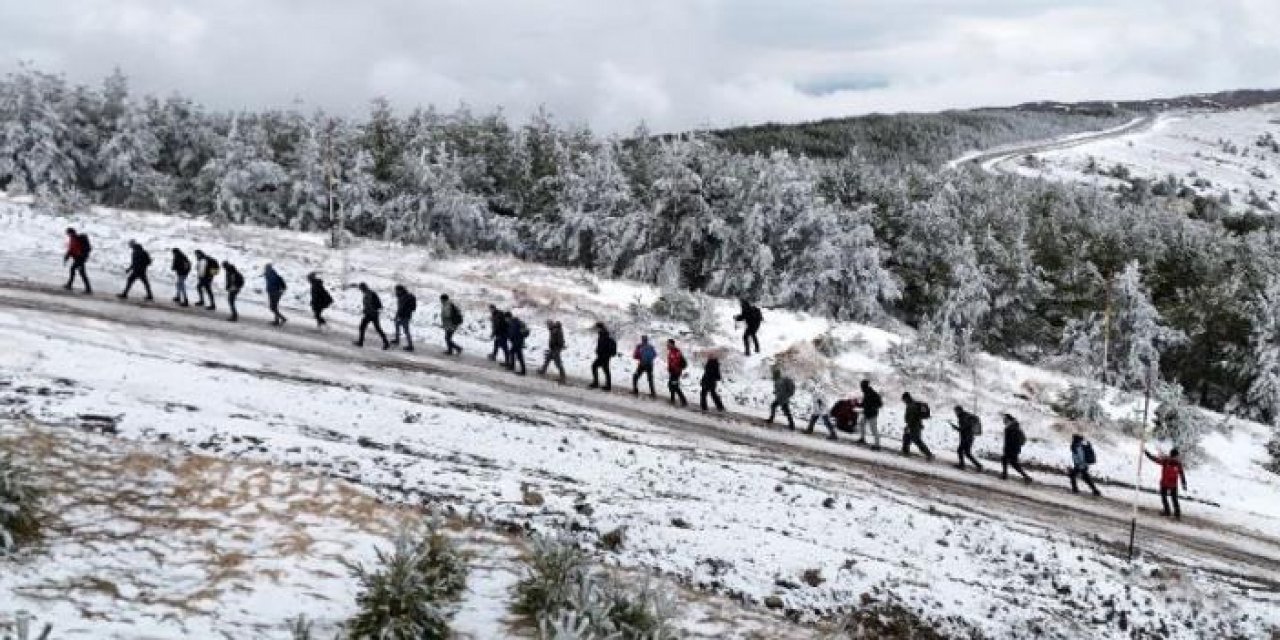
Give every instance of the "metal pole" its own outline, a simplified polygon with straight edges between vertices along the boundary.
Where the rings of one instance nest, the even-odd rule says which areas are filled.
[[[1131,527],[1128,554],[1129,562],[1133,559],[1135,548],[1136,529],[1138,514],[1138,501],[1140,490],[1143,462],[1145,458],[1145,439],[1147,434],[1151,394],[1153,382],[1153,363],[1148,363],[1141,424],[1136,478],[1133,486],[1131,510]]]

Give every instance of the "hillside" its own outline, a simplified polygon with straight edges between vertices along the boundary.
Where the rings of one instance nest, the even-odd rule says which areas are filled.
[[[1280,165],[1280,105],[1268,104],[1235,110],[1174,110],[1163,113],[1149,130],[1052,151],[1025,154],[994,165],[993,169],[1023,176],[1082,183],[1117,192],[1129,198],[1168,198],[1191,215],[1212,219],[1242,214],[1269,216],[1280,210],[1277,182]]]
[[[780,149],[795,155],[833,159],[845,157],[854,152],[869,162],[904,164],[921,163],[935,167],[967,152],[984,150],[1003,145],[1110,128],[1142,115],[1174,110],[1194,109],[1219,111],[1244,108],[1280,101],[1280,90],[1260,91],[1245,90],[1137,101],[1092,101],[1075,103],[1037,102],[1010,107],[927,113],[878,114],[794,124],[763,124],[713,131],[708,133],[731,150],[742,153],[769,153]]]
[[[1,388],[5,438],[24,438],[23,421],[41,424],[41,438],[71,429],[110,427],[80,447],[177,447],[234,477],[261,468],[276,486],[313,487],[292,472],[335,478],[378,500],[365,510],[428,506],[466,523],[475,547],[508,559],[528,534],[563,532],[607,565],[680,584],[678,622],[687,637],[818,637],[849,609],[894,605],[946,637],[1126,638],[1141,632],[1173,638],[1264,637],[1280,626],[1275,575],[1280,569],[1280,477],[1264,470],[1269,427],[1217,416],[1190,464],[1184,521],[1161,520],[1155,495],[1139,493],[1139,558],[1131,564],[1124,558],[1137,442],[1129,431],[1137,398],[1111,390],[1103,404],[1118,420],[1095,425],[1065,419],[1051,407],[1075,379],[981,354],[972,369],[945,364],[940,380],[903,374],[894,351],[912,335],[769,308],[761,335],[764,355],[740,356],[732,300],[694,297],[695,317],[665,316],[657,287],[491,256],[449,257],[395,243],[357,241],[341,252],[324,248],[324,235],[99,209],[60,218],[12,202],[0,206],[0,340],[8,359]],[[298,583],[299,572],[324,570],[334,558],[366,558],[378,535],[327,511],[337,522],[311,521],[320,555],[242,560],[243,575],[222,578],[184,609],[160,593],[164,582],[148,552],[119,554],[110,565],[63,569],[82,553],[74,521],[21,560],[22,571],[0,573],[0,590],[10,604],[87,638],[139,624],[166,638],[187,629],[288,638],[285,619],[304,612],[328,629],[351,613],[353,582],[330,570],[324,582]],[[723,354],[729,413],[708,415],[625,394],[629,358],[616,360],[616,394],[584,390],[596,320],[614,327],[625,353],[640,334],[680,340],[694,365],[686,393],[709,353]],[[249,281],[238,325],[208,312],[112,299],[130,238],[140,240],[158,257],[170,246],[198,248],[241,265]],[[776,363],[798,379],[797,419],[814,388],[831,397],[852,393],[858,380],[870,377],[885,396],[886,452],[760,425],[771,392],[766,372]],[[566,327],[571,385],[511,375],[486,359],[488,303],[512,309],[531,326],[530,363],[545,343],[544,319],[560,319]],[[419,295],[416,354],[351,347],[359,295],[339,285],[365,281],[389,298],[391,283],[403,283]],[[515,562],[498,558],[478,579],[457,624],[476,638],[506,626]],[[91,297],[61,291],[61,230],[70,223],[95,238],[91,274],[101,294]],[[933,464],[892,454],[900,435],[904,389],[929,401],[935,412],[924,437],[939,457]],[[1032,485],[998,479],[999,414],[1013,412],[1027,428]],[[1080,430],[1097,446],[1102,500],[1066,491],[1067,438]],[[946,423],[953,403],[976,409],[988,428],[975,447],[986,474],[951,468],[955,438]],[[436,295],[445,291],[464,305],[463,358],[439,356]],[[302,274],[325,274],[337,298],[330,330],[318,333],[308,324]],[[258,272],[268,260],[288,279],[285,329],[267,325]],[[40,585],[124,583],[129,574],[156,575],[107,594]],[[264,489],[258,517],[271,522],[281,499]],[[288,604],[267,608],[239,607],[247,592]],[[163,267],[152,269],[159,301],[170,295]],[[217,519],[215,493],[197,516]],[[606,543],[606,534],[622,530],[622,544]],[[1147,464],[1140,485],[1155,483]]]

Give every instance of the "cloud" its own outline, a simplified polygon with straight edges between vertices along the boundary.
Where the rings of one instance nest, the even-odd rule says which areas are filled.
[[[1245,87],[1280,87],[1280,4],[1270,0],[689,0],[385,0],[224,0],[202,3],[161,0],[0,1],[0,67],[27,60],[78,82],[95,82],[119,65],[141,93],[185,93],[215,108],[286,107],[296,100],[349,114],[362,113],[371,98],[383,94],[401,109],[433,103],[445,109],[464,103],[482,111],[500,106],[518,119],[544,106],[560,119],[607,132],[626,131],[643,120],[658,131],[764,121],[791,121],[879,111],[926,110],[1050,99],[1130,98]]]

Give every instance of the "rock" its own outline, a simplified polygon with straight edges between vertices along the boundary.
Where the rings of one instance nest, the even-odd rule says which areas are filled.
[[[531,490],[526,490],[522,492],[522,501],[525,506],[538,507],[545,505],[545,498],[539,492]]]
[[[833,497],[829,497],[824,500],[822,504],[824,508],[831,509],[835,509],[836,501]]]
[[[944,539],[940,539],[935,542],[940,546],[947,547],[949,547],[949,542]]]
[[[802,575],[802,581],[811,587],[817,587],[824,583],[825,581],[821,574],[821,570],[817,569],[807,569]]]
[[[682,529],[692,529],[692,526],[686,521],[680,517],[676,517],[671,519],[670,524],[674,527]]]
[[[784,579],[780,579],[775,580],[775,585],[782,588],[790,590],[800,589],[800,584]]]
[[[1022,557],[1023,561],[1030,563],[1035,563],[1035,557],[1032,552],[1028,552]]]
[[[770,595],[765,598],[763,602],[767,608],[776,610],[783,609],[785,605],[782,599],[776,595]]]
[[[578,513],[585,516],[590,516],[594,514],[594,510],[592,506],[588,503],[578,503],[574,505],[574,510]]]
[[[600,544],[602,548],[611,551],[615,551],[623,546],[625,534],[625,527],[620,527],[602,535],[600,539]]]

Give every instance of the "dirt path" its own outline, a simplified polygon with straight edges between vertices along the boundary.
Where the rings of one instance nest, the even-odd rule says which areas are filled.
[[[860,477],[896,491],[1049,531],[1096,541],[1122,555],[1128,542],[1131,515],[1129,503],[1109,498],[1095,499],[1069,494],[1061,477],[1039,474],[1035,485],[1001,481],[993,474],[963,473],[942,462],[931,463],[784,430],[763,428],[759,418],[738,413],[708,414],[673,408],[663,402],[641,401],[621,392],[609,393],[584,390],[585,382],[574,378],[565,387],[535,376],[520,378],[475,355],[451,359],[432,350],[409,354],[351,347],[347,340],[354,330],[344,325],[324,334],[307,327],[276,329],[259,322],[227,323],[223,317],[161,304],[149,305],[67,293],[55,287],[0,281],[0,306],[66,315],[134,327],[195,334],[235,342],[248,342],[369,367],[406,370],[484,386],[535,402],[551,400],[747,446],[790,463],[808,465]],[[1177,524],[1153,516],[1153,511],[1143,511],[1139,524],[1139,542],[1143,552],[1164,557],[1170,562],[1215,571],[1245,587],[1280,592],[1280,538],[1192,516]]]

